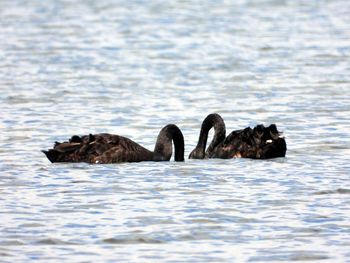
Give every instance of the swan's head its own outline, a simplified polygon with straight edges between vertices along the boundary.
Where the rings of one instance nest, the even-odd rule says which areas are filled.
[[[190,159],[203,159],[205,158],[205,154],[203,150],[204,149],[201,149],[197,147],[190,153],[189,158]]]
[[[166,156],[156,153],[155,155],[154,153],[153,160],[154,161],[169,161],[171,157],[172,156],[168,157],[170,156]]]

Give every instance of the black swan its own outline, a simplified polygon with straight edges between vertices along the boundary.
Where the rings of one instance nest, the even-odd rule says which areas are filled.
[[[198,143],[195,149],[191,153],[189,157],[190,159],[217,158],[227,159],[232,158],[243,158],[264,159],[280,157],[284,157],[286,152],[286,144],[285,140],[277,129],[276,125],[272,124],[268,127],[264,127],[264,125],[258,125],[253,128],[248,127],[244,129],[231,132],[228,136],[220,141],[218,138],[222,138],[221,134],[225,134],[224,128],[225,126],[221,117],[217,113],[208,115],[206,119],[203,121]],[[214,126],[215,133],[211,144],[204,154],[208,134],[208,131]]]
[[[137,143],[125,137],[106,133],[85,135],[80,137],[75,135],[67,142],[60,143],[56,141],[54,148],[47,151],[43,151],[47,157],[52,162],[77,162],[100,163],[106,164],[107,163],[133,162],[148,161],[169,161],[172,154],[172,141],[174,142],[175,150],[175,161],[184,161],[184,138],[180,129],[175,124],[167,124],[159,133],[156,144],[153,152],[148,150]]]

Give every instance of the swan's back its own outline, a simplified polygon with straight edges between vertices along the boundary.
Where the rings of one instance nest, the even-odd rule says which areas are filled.
[[[67,142],[60,143],[56,141],[54,148],[47,151],[43,151],[51,162],[78,162],[101,163],[130,162],[135,162],[147,160],[151,160],[153,156],[151,152],[135,142],[125,137],[106,133],[100,133],[102,134],[87,135],[80,137],[75,135]]]
[[[246,158],[263,159],[279,157],[284,157],[286,152],[286,146],[285,139],[281,137],[277,129],[276,125],[273,124],[268,127],[264,127],[263,125],[258,125],[252,129],[253,128],[248,127],[244,129],[240,130],[236,130],[232,132],[227,136],[223,142],[216,147],[210,157],[213,158],[222,158],[226,159],[231,158]]]
[[[111,163],[130,162],[151,161],[153,157],[153,153],[130,139],[118,135],[106,134],[97,134],[96,137],[96,145],[95,147],[97,155],[92,157],[90,161],[92,163]]]

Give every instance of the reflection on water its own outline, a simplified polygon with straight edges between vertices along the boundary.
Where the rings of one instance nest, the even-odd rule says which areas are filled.
[[[349,109],[350,5],[346,0],[324,1],[194,1],[150,2],[78,1],[51,2],[14,0],[2,2],[0,9],[0,60],[0,102],[1,117],[0,164],[1,222],[0,253],[4,262],[24,261],[99,261],[162,262],[303,261],[343,262],[349,260],[349,208],[350,140]],[[106,132],[123,135],[152,150],[159,130],[168,123],[176,123],[185,134],[186,158],[196,144],[201,122],[211,112],[218,112],[224,118],[228,131],[258,124],[276,123],[287,139],[287,157],[271,160],[187,160],[183,163],[168,162],[160,163],[147,162],[104,165],[76,164],[50,164],[40,151],[75,134]]]

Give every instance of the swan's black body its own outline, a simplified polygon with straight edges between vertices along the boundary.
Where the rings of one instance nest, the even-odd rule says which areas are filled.
[[[208,115],[206,119],[203,121],[198,143],[195,149],[191,153],[189,157],[190,159],[217,158],[227,159],[232,158],[242,158],[265,159],[279,157],[284,157],[286,152],[286,144],[285,139],[280,136],[281,134],[277,129],[276,125],[272,123],[269,127],[265,127],[262,125],[258,125],[252,129],[250,127],[240,130],[236,130],[230,133],[226,138],[222,139],[222,134],[225,134],[225,125],[221,117],[217,113]],[[206,144],[209,130],[214,127],[215,132],[212,142],[205,153]]]
[[[248,127],[242,130],[237,130],[230,133],[212,152],[209,158],[220,158],[224,159],[235,158],[243,158],[264,159],[280,157],[284,157],[286,152],[286,146],[285,139],[280,137],[280,133],[279,133],[275,124],[271,124],[269,127],[265,127],[262,125],[258,125],[252,129]]]
[[[137,143],[125,137],[106,133],[85,135],[81,137],[75,135],[67,142],[60,143],[56,141],[54,148],[47,151],[43,151],[47,157],[52,162],[77,162],[100,163],[140,162],[141,161],[169,161],[172,154],[172,141],[174,142],[175,148],[175,161],[184,161],[184,138],[182,133],[178,127],[173,124],[169,124],[162,129],[158,136],[154,151],[150,151]]]

